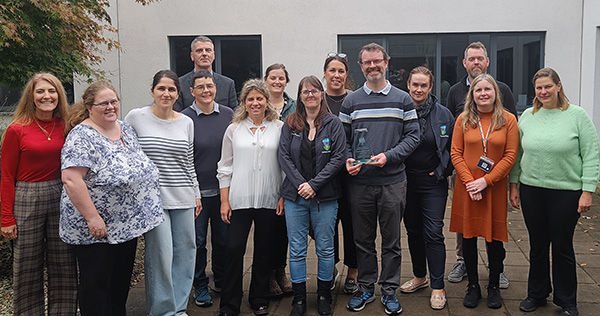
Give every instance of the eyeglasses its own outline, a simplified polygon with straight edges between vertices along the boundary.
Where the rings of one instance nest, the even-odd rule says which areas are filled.
[[[194,89],[197,89],[202,91],[206,89],[207,90],[211,90],[216,87],[215,86],[214,84],[209,84],[205,85],[199,85],[194,87]]]
[[[120,104],[120,100],[116,99],[114,99],[112,100],[106,101],[95,104],[92,104],[92,106],[97,106],[100,108],[105,108],[109,106],[110,105],[114,106],[118,106]]]
[[[366,61],[359,61],[358,63],[361,65],[366,66],[370,66],[372,64],[377,65],[381,65],[379,64],[383,63],[384,59],[374,59],[376,60]]]
[[[301,94],[306,97],[307,96],[311,95],[311,94],[315,96],[320,94],[321,92],[321,90],[313,89],[311,90],[305,90],[301,91]]]
[[[344,53],[336,53],[332,52],[328,54],[328,57],[332,58],[339,57],[343,59],[346,59],[347,57],[348,56]]]

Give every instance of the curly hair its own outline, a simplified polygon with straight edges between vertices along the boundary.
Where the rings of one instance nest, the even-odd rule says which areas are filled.
[[[273,106],[270,101],[270,93],[267,86],[265,82],[261,79],[256,78],[247,80],[244,84],[240,94],[239,105],[236,109],[233,116],[232,122],[238,123],[244,120],[248,117],[248,113],[246,109],[245,103],[247,97],[250,92],[255,90],[262,94],[266,99],[267,105],[265,111],[265,118],[269,121],[273,121],[278,119],[278,115],[277,112]]]

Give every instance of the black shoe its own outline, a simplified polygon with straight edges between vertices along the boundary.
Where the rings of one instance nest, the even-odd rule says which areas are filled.
[[[269,314],[269,309],[268,305],[257,305],[252,308],[255,315],[259,316],[261,315],[265,315]]]
[[[495,286],[488,286],[488,291],[487,302],[488,308],[497,309],[501,308],[503,304],[503,300],[500,293],[499,287]]]
[[[479,284],[469,284],[467,287],[466,294],[463,303],[464,306],[470,308],[476,308],[482,296],[481,294],[481,290]]]
[[[289,315],[290,316],[302,316],[305,314],[306,310],[306,303],[307,302],[303,301],[292,302],[292,309]]]
[[[324,281],[317,279],[317,296],[318,316],[330,316],[332,312],[331,305],[332,299],[331,292],[330,288],[333,281]]]
[[[546,305],[547,301],[546,298],[542,299],[537,299],[529,297],[527,297],[527,298],[520,302],[519,308],[521,311],[528,312],[532,312],[536,310],[539,307]]]
[[[563,307],[561,310],[560,316],[577,316],[578,314],[578,310],[576,306],[573,306],[569,307]]]
[[[321,316],[330,316],[332,312],[331,307],[331,298],[328,298],[324,296],[318,296],[318,315]]]

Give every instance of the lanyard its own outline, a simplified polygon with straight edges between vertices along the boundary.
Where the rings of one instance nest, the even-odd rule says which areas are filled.
[[[487,154],[487,146],[489,137],[491,130],[491,123],[490,126],[484,138],[484,136],[483,129],[480,120],[479,116],[478,118],[478,122],[479,130],[481,135],[483,147],[483,155],[486,156]]]

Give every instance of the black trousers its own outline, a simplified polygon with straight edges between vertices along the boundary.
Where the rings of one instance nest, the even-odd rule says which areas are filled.
[[[287,265],[288,247],[288,243],[287,228],[286,223],[285,216],[278,216],[274,219],[273,228],[273,239],[271,242],[271,269],[275,269],[284,267]]]
[[[444,218],[448,193],[448,183],[446,179],[438,181],[436,177],[426,173],[416,174],[407,172],[407,201],[404,222],[407,232],[409,248],[414,277],[424,278],[429,268],[432,289],[443,289],[446,257],[445,239],[443,234]]]
[[[502,241],[493,240],[490,242],[486,242],[489,267],[489,286],[499,287],[499,276],[503,271],[503,261],[505,257],[505,250]],[[478,262],[477,237],[469,238],[463,238],[463,254],[468,276],[469,284],[479,284],[478,267]]]
[[[228,233],[228,240],[226,252],[226,263],[220,305],[220,312],[232,315],[239,315],[243,291],[243,266],[247,243],[252,223],[254,223],[254,246],[251,281],[249,295],[249,303],[253,308],[264,305],[268,305],[270,300],[269,283],[269,274],[271,269],[270,258],[271,243],[273,239],[273,226],[278,217],[273,209],[241,209],[232,211]]]
[[[573,240],[574,230],[580,215],[577,211],[579,201],[582,191],[555,190],[520,184],[520,194],[524,220],[528,230],[530,242],[530,267],[528,281],[528,296],[538,299],[547,298],[552,290],[550,275],[550,245],[552,249],[552,279],[554,287],[553,301],[556,305],[564,307],[577,306],[577,280],[575,255],[573,247]]]
[[[350,200],[348,184],[349,180],[348,177],[341,177],[345,182],[341,182],[342,196],[338,201],[338,209],[334,240],[334,253],[335,263],[340,262],[339,251],[339,237],[338,224],[341,222],[343,232],[344,258],[344,264],[350,268],[357,268],[357,262],[356,245],[354,242],[354,237],[352,221],[352,217],[350,209]]]
[[[137,238],[120,244],[99,243],[88,245],[79,245],[73,247],[79,266],[79,288],[78,295],[80,312],[82,316],[113,316],[126,315],[126,304],[135,257],[137,242]]]

